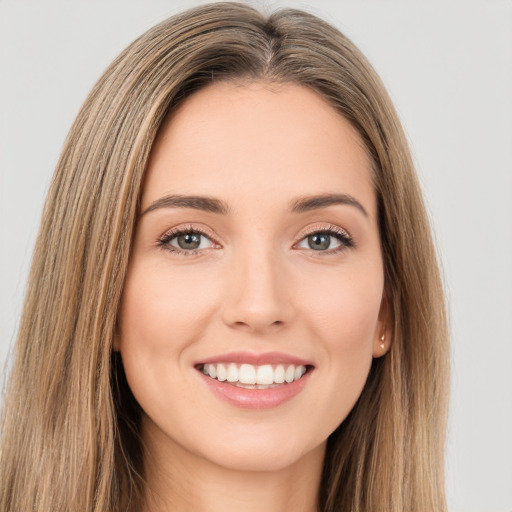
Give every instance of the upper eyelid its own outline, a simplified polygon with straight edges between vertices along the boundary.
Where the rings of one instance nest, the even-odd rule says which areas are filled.
[[[311,226],[304,230],[300,231],[297,237],[299,241],[308,236],[315,233],[323,232],[330,233],[328,232],[342,234],[348,238],[353,239],[352,235],[345,229],[339,226],[329,223],[325,224],[318,224]]]
[[[198,225],[189,224],[181,224],[165,231],[158,239],[159,242],[166,238],[173,238],[183,233],[192,232],[197,232],[209,239],[213,244],[222,245],[215,233],[209,228]],[[352,235],[345,229],[337,225],[330,223],[317,223],[302,230],[294,237],[295,239],[294,246],[308,236],[315,233],[336,233],[344,235],[352,241],[353,241]]]
[[[155,245],[160,249],[183,256],[189,256],[201,253],[206,250],[217,249],[220,245],[214,236],[210,235],[211,230],[190,225],[179,225],[167,230],[156,240]],[[189,233],[191,232],[198,233],[208,239],[212,246],[210,247],[199,249],[200,248],[192,249],[184,249],[177,247],[170,243],[174,239],[182,234]]]
[[[352,236],[345,230],[343,228],[330,226],[332,227],[326,228],[312,229],[312,230],[302,235],[297,242],[294,243],[294,248],[298,246],[311,235],[319,233],[320,234],[324,234],[330,237],[337,239],[340,244],[340,247],[323,251],[313,251],[319,254],[334,254],[344,249],[353,248],[357,246]]]
[[[344,229],[338,226],[330,225],[326,226],[316,226],[312,228],[307,229],[303,234],[302,232],[302,236],[306,236],[312,233],[321,232],[341,232],[347,234],[347,236],[350,236],[348,232]]]
[[[209,229],[200,226],[188,225],[179,225],[165,231],[158,239],[161,240],[164,238],[177,236],[184,233],[192,232],[196,232],[206,237],[215,243],[219,243],[214,233]]]
[[[165,231],[159,238],[160,240],[171,235],[175,236],[183,233],[192,232],[196,232],[200,233],[208,238],[213,242],[218,243],[217,238],[218,238],[210,229],[200,226],[190,224],[186,225],[179,225]],[[301,231],[296,235],[297,241],[301,241],[305,237],[314,233],[329,232],[341,233],[352,239],[352,235],[345,229],[339,226],[329,223],[325,224],[318,224],[311,226],[305,230]]]

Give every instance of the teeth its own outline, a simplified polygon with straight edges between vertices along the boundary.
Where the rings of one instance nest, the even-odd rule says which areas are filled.
[[[256,370],[254,366],[247,364],[241,364],[239,371],[239,382],[243,384],[256,384]]]
[[[221,381],[222,382],[227,380],[227,371],[224,365],[222,364],[218,364],[217,367],[217,380]]]
[[[256,380],[257,384],[262,384],[269,385],[274,383],[274,372],[271,365],[265,365],[257,367]]]
[[[202,370],[204,374],[221,382],[227,381],[228,382],[242,385],[244,387],[260,387],[270,386],[276,384],[290,383],[300,379],[306,372],[306,367],[302,365],[284,365],[280,364],[275,366],[269,364],[258,366],[247,364],[238,365],[234,363],[219,363],[217,364],[204,364]]]
[[[239,373],[238,368],[235,364],[231,363],[228,367],[227,374],[227,381],[230,382],[238,382],[239,378]],[[207,366],[213,366],[211,365],[204,365]]]
[[[277,383],[284,383],[285,379],[285,370],[283,365],[278,365],[274,371],[274,382]]]
[[[300,379],[305,372],[305,367],[301,366],[297,366],[295,369],[294,378],[294,380],[296,380]],[[211,374],[210,375],[211,377]]]

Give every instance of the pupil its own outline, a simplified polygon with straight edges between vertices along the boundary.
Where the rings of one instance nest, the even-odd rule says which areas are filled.
[[[318,233],[308,237],[308,243],[310,247],[315,250],[321,250],[328,249],[330,244],[330,236],[325,234]]]
[[[197,249],[200,244],[200,235],[193,233],[186,233],[178,237],[178,245],[183,249]]]

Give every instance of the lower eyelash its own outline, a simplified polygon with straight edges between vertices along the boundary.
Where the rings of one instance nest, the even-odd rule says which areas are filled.
[[[324,251],[317,251],[319,252],[330,253],[334,253],[348,248],[352,248],[356,246],[356,245],[352,237],[345,231],[341,229],[336,226],[330,226],[326,228],[314,229],[304,235],[302,239],[303,239],[314,234],[323,234],[327,235],[332,236],[344,244],[335,249]]]
[[[212,241],[211,236],[200,229],[193,227],[188,228],[180,228],[166,233],[158,239],[157,244],[162,249],[187,256],[194,255],[204,249],[183,250],[168,244],[173,239],[181,235],[189,233],[197,233],[211,241]],[[334,237],[343,244],[338,248],[325,251],[318,251],[330,254],[335,253],[345,249],[355,247],[356,245],[353,239],[346,231],[341,229],[336,226],[332,226],[322,229],[314,229],[304,235],[301,240],[314,234],[323,234]]]
[[[169,244],[170,241],[178,236],[190,233],[197,233],[211,241],[211,237],[206,233],[198,228],[191,228],[180,228],[166,233],[161,237],[157,241],[157,246],[163,249],[171,252],[178,253],[183,255],[190,256],[198,253],[201,249],[184,250],[173,246]]]

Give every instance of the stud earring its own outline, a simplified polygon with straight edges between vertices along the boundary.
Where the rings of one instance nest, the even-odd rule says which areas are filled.
[[[383,334],[380,339],[382,343],[380,345],[381,349],[384,349],[385,347],[385,342],[384,344],[385,338],[385,334]]]

